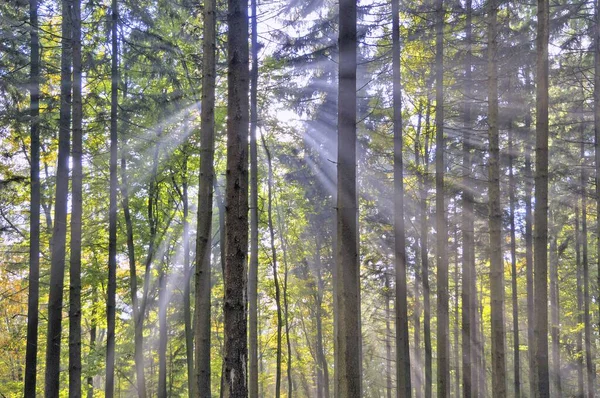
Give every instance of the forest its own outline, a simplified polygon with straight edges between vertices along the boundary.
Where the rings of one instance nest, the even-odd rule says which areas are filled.
[[[139,397],[304,398],[600,397],[600,181],[600,0],[2,0],[0,8],[0,397]]]

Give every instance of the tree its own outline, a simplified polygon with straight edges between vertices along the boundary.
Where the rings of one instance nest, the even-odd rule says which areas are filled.
[[[40,109],[39,105],[40,99],[40,57],[38,25],[38,0],[29,0],[29,16],[31,28],[30,38],[31,42],[30,67],[30,80],[29,84],[30,96],[30,134],[31,138],[30,155],[31,162],[30,171],[31,188],[30,199],[30,216],[29,225],[30,229],[29,246],[29,288],[27,318],[27,335],[26,358],[24,386],[24,397],[31,398],[36,397],[37,371],[37,361],[39,310],[39,300],[40,214],[40,201],[41,197],[40,180]]]
[[[396,317],[396,363],[397,397],[408,397],[412,396],[411,377],[411,371],[407,301],[408,292],[407,288],[405,238],[404,203],[403,144],[402,104],[400,51],[399,0],[392,0],[392,30],[393,52],[393,119],[394,141],[394,219],[395,255]]]
[[[336,335],[338,361],[336,365],[336,375],[337,395],[350,397],[361,396],[361,358],[360,297],[358,247],[358,231],[357,220],[358,206],[356,192],[356,93],[357,39],[356,23],[357,19],[357,6],[355,0],[341,0],[339,4],[339,40],[338,126],[337,193],[336,277],[338,322]]]
[[[215,54],[216,50],[216,0],[208,0],[204,6],[203,76],[202,93],[201,126],[200,148],[201,158],[198,198],[198,210],[195,270],[195,314],[194,329],[196,349],[195,368],[196,387],[198,396],[211,396],[211,369],[210,365],[211,327],[211,267],[210,263],[212,211],[213,201],[214,169],[215,92],[216,66]]]
[[[72,86],[71,67],[72,54],[71,35],[71,12],[72,2],[68,0],[63,0],[61,4],[62,8],[60,80],[61,84],[60,95],[59,144],[56,177],[56,191],[54,205],[54,220],[52,236],[52,245],[50,279],[50,288],[48,306],[48,326],[46,356],[45,391],[45,397],[55,397],[59,395],[60,359],[61,346],[63,294],[65,265],[67,209],[69,176],[69,167],[71,107],[71,90]]]
[[[249,82],[248,15],[248,3],[238,0],[228,0],[228,88],[227,151],[226,208],[225,220],[226,236],[226,259],[224,281],[225,296],[224,300],[225,332],[224,363],[225,398],[247,397],[248,392],[246,372],[247,361],[246,266],[248,239],[248,162],[247,143],[249,116],[248,101]]]
[[[549,15],[549,2],[545,0],[537,0],[537,27],[536,46],[537,50],[536,123],[535,177],[534,248],[534,324],[534,347],[536,378],[536,397],[550,397],[549,378],[548,349],[548,260],[547,256],[548,232],[548,67]]]

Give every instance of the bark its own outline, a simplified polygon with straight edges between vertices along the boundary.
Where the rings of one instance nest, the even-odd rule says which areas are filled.
[[[213,187],[216,182],[214,176],[214,138],[215,122],[214,118],[216,71],[216,0],[208,0],[204,5],[203,75],[202,94],[200,151],[201,157],[198,197],[196,252],[195,267],[195,298],[194,337],[196,346],[195,369],[196,382],[194,387],[196,396],[211,396],[211,368],[210,364],[211,332],[211,266],[210,262],[212,213],[213,203]],[[220,244],[223,253],[224,244],[222,240]],[[225,261],[222,254],[221,262]]]
[[[72,109],[72,180],[70,260],[69,318],[69,398],[81,397],[81,374],[82,370],[81,357],[81,252],[82,230],[82,118],[82,76],[81,31],[81,5],[80,0],[72,0],[72,60],[73,64]]]
[[[30,156],[31,167],[30,172],[30,221],[29,258],[29,277],[26,348],[24,387],[24,398],[32,398],[36,397],[37,373],[37,357],[39,313],[39,268],[40,246],[40,212],[41,198],[40,175],[40,113],[39,109],[40,97],[40,48],[38,26],[38,0],[30,0],[30,6],[29,13],[31,29],[30,38],[30,75],[29,79],[30,101],[30,135],[31,139]]]
[[[548,241],[548,52],[549,30],[549,0],[538,0],[537,15],[537,31],[536,46],[537,50],[536,101],[535,201],[535,207],[534,222],[535,226],[534,245],[534,310],[535,314],[534,343],[534,348],[536,375],[536,397],[546,397],[550,396],[549,381],[548,342],[548,269],[547,247]]]
[[[517,271],[516,264],[517,260],[516,255],[516,240],[515,217],[515,204],[516,200],[515,195],[516,182],[514,177],[513,160],[513,145],[512,124],[509,125],[508,138],[509,195],[510,239],[511,275],[512,303],[513,337],[514,369],[514,389],[515,397],[518,398],[521,396],[520,365],[520,348],[519,325]]]
[[[394,142],[394,238],[396,303],[395,304],[396,344],[396,365],[397,397],[412,397],[408,318],[407,305],[407,285],[406,266],[404,204],[403,153],[402,98],[400,51],[399,0],[392,0],[392,30],[393,52],[393,120]]]
[[[258,398],[258,319],[257,315],[258,297],[258,253],[259,245],[258,222],[258,183],[257,126],[258,119],[257,108],[258,57],[257,8],[257,0],[251,0],[251,7],[252,17],[251,40],[252,62],[251,76],[250,111],[250,217],[250,257],[248,285],[249,319],[249,398]]]
[[[110,151],[110,160],[109,171],[110,175],[109,212],[109,233],[108,266],[107,305],[107,342],[105,394],[107,398],[112,398],[114,393],[115,353],[115,322],[116,300],[116,276],[117,234],[117,140],[118,92],[119,73],[118,66],[118,8],[117,0],[112,0],[111,24],[111,45],[112,49],[111,74]]]
[[[392,334],[390,322],[391,315],[390,306],[390,291],[389,278],[386,272],[385,277],[385,290],[384,294],[385,306],[385,328],[386,332],[385,336],[386,368],[386,398],[392,398],[392,384],[391,365],[392,359],[391,336]]]
[[[61,73],[58,155],[57,164],[53,228],[50,273],[50,279],[48,309],[48,325],[46,355],[45,386],[45,397],[58,397],[60,389],[60,361],[62,326],[63,291],[65,268],[66,236],[69,172],[70,132],[71,108],[71,90],[72,86],[71,73],[71,4],[71,0],[62,0],[62,6]]]
[[[96,311],[95,306],[92,310],[91,318],[90,337],[90,344],[89,342],[90,350],[90,357],[95,353],[96,349],[97,330],[96,317]],[[94,389],[93,376],[90,374],[87,378],[87,398],[93,398],[94,393]],[[95,302],[97,299],[97,291],[94,286],[92,289],[92,298]]]
[[[429,99],[427,102],[425,127],[423,169],[424,173],[420,177],[420,186],[421,240],[421,250],[422,272],[423,290],[424,320],[423,324],[424,334],[425,364],[425,398],[431,398],[433,381],[432,372],[432,353],[431,330],[431,307],[430,302],[431,292],[429,283],[428,230],[429,232],[427,212],[428,214],[427,195],[429,188],[429,145],[430,123],[430,115],[431,105]]]
[[[552,387],[555,395],[562,396],[562,391],[560,370],[561,364],[560,354],[559,309],[558,286],[558,229],[556,225],[552,210],[550,210],[550,219],[553,225],[553,232],[550,238],[550,297],[551,319],[552,354]]]
[[[459,330],[459,290],[460,292],[459,284],[460,277],[459,274],[459,250],[458,229],[458,225],[455,221],[454,234],[454,251],[455,255],[454,280],[454,348],[454,368],[455,388],[454,397],[460,397],[460,365]],[[457,215],[457,206],[454,207],[454,218],[456,221]]]
[[[474,247],[474,203],[472,182],[472,145],[469,134],[473,134],[472,127],[471,101],[472,91],[472,0],[466,0],[466,16],[465,37],[467,49],[465,60],[465,99],[463,113],[463,179],[462,206],[463,214],[462,229],[463,249],[462,270],[463,284],[461,292],[462,312],[461,326],[462,348],[462,368],[463,398],[470,398],[477,395],[476,383],[473,384],[472,359],[476,354],[476,348],[474,344],[474,325],[472,321],[475,310],[472,306],[475,287],[474,280],[475,268]]]
[[[600,250],[600,2],[596,0],[594,4],[593,42],[594,46],[594,136],[595,160],[596,206],[597,210],[596,219],[596,240],[597,250]],[[589,370],[589,366],[594,366],[588,360],[589,387],[588,385],[589,394],[594,394],[595,388],[595,376],[594,372]],[[597,278],[598,286],[600,286],[600,272],[598,272]],[[600,254],[597,259],[598,263],[598,268],[600,271]]]
[[[246,311],[247,275],[246,265],[248,242],[248,132],[249,117],[248,102],[249,81],[248,16],[247,2],[236,0],[228,0],[228,106],[227,129],[227,166],[225,222],[226,230],[226,260],[224,280],[225,297],[224,302],[225,346],[224,360],[225,398],[240,398],[248,396],[247,375],[246,371],[248,350],[247,343],[247,315]]]
[[[590,315],[590,298],[589,275],[588,243],[587,220],[587,177],[585,173],[585,163],[581,173],[581,207],[582,211],[581,220],[582,228],[581,232],[582,238],[583,294],[583,305],[584,335],[585,355],[587,387],[586,396],[590,398],[594,396],[595,387],[594,386],[595,382],[594,365],[592,358],[591,324]],[[582,138],[582,147],[581,151],[584,152],[584,142]],[[584,157],[581,158],[585,162]]]
[[[338,102],[337,211],[336,277],[338,317],[337,338],[338,362],[336,370],[337,396],[350,397],[361,397],[361,370],[360,295],[357,216],[358,210],[356,182],[356,90],[357,46],[357,5],[355,0],[341,0],[339,6],[339,79]]]
[[[167,334],[167,308],[168,304],[167,285],[167,276],[165,270],[166,265],[162,263],[159,273],[159,302],[158,315],[159,329],[158,356],[159,363],[158,386],[157,394],[158,398],[167,398]]]
[[[580,223],[579,200],[576,201],[575,208],[575,238],[576,260],[576,272],[577,286],[576,290],[577,298],[577,321],[579,325],[584,324],[583,309],[583,274],[581,258],[581,244]],[[577,361],[576,365],[577,379],[577,392],[576,397],[581,398],[585,398],[584,389],[584,363],[583,336],[582,330],[578,328],[576,339],[576,345]],[[582,159],[585,155],[584,151],[581,152],[581,157]],[[584,186],[582,177],[580,188]],[[582,133],[582,143],[581,147],[583,148],[583,140],[584,138]]]
[[[422,380],[423,376],[422,367],[423,362],[421,348],[421,321],[422,309],[420,299],[422,293],[422,280],[421,276],[422,269],[419,269],[420,260],[420,251],[421,239],[417,233],[414,240],[415,266],[415,277],[414,294],[415,298],[414,319],[414,358],[413,363],[415,363],[414,370],[414,385],[415,397],[420,398],[422,395]],[[416,134],[414,143],[415,163],[417,170],[421,170],[420,161],[420,153],[421,139],[423,103],[421,99],[419,102]],[[416,206],[415,219],[419,221],[421,217],[420,210],[420,206]],[[418,182],[422,178],[418,173]]]
[[[444,178],[445,168],[444,152],[445,148],[444,125],[443,38],[445,12],[443,0],[436,0],[436,54],[435,58],[436,82],[436,100],[435,115],[436,137],[436,236],[437,284],[438,321],[437,326],[437,392],[438,398],[445,398],[450,396],[450,377],[449,332],[449,316],[448,267],[447,248],[448,244],[447,227],[447,218],[445,204]]]
[[[187,142],[184,146],[183,173],[182,191],[183,213],[183,240],[184,262],[183,266],[184,270],[184,288],[183,295],[184,317],[184,325],[186,344],[186,359],[188,383],[188,397],[192,398],[194,391],[194,355],[192,322],[191,303],[191,290],[190,285],[191,281],[190,254],[189,208],[188,181],[188,154],[189,146]],[[185,131],[188,131],[187,120],[186,122]]]

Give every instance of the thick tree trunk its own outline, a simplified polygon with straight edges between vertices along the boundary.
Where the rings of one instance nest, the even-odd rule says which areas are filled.
[[[247,2],[238,0],[228,0],[228,67],[228,106],[227,129],[227,166],[225,222],[226,230],[226,262],[224,280],[225,297],[224,301],[225,347],[224,360],[225,398],[242,398],[248,396],[247,375],[247,317],[246,308],[248,229],[248,134],[249,115],[248,102],[249,81],[248,16]]]
[[[412,393],[408,319],[407,302],[406,249],[404,210],[403,149],[402,102],[401,71],[400,57],[401,53],[400,43],[399,6],[399,0],[392,0],[392,30],[393,52],[393,120],[394,142],[394,221],[395,287],[396,292],[395,313],[396,335],[396,376],[397,386],[396,391],[397,397],[411,397]]]
[[[511,271],[512,307],[513,331],[514,375],[514,390],[515,398],[521,397],[520,362],[520,348],[519,325],[518,293],[517,276],[516,239],[515,216],[515,206],[516,200],[515,196],[516,182],[514,177],[513,160],[513,145],[512,124],[509,125],[508,138],[509,195],[510,239]]]
[[[549,0],[538,0],[537,19],[537,34],[536,43],[537,47],[536,102],[536,141],[535,174],[535,205],[534,266],[534,309],[535,313],[534,346],[536,376],[536,397],[544,398],[550,396],[549,379],[548,342],[548,260],[547,256],[548,232],[548,52],[549,30]]]
[[[193,387],[195,396],[211,396],[211,358],[210,354],[211,344],[211,266],[210,262],[211,246],[211,234],[213,199],[213,188],[216,182],[214,178],[214,137],[215,123],[214,119],[215,97],[216,67],[216,0],[209,0],[204,3],[203,77],[202,92],[200,151],[201,157],[198,197],[197,226],[195,269],[195,305],[194,324],[195,356],[195,382]],[[224,243],[221,239],[220,245],[223,253]],[[225,262],[223,254],[220,261]],[[221,233],[224,234],[224,228],[221,227]],[[224,215],[220,214],[221,220]]]
[[[114,393],[115,353],[115,323],[116,301],[116,276],[117,234],[117,129],[118,103],[118,84],[119,80],[118,61],[118,8],[117,0],[112,0],[112,8],[111,15],[112,19],[111,34],[112,59],[111,64],[111,87],[110,160],[109,171],[110,175],[109,212],[109,238],[108,263],[107,308],[107,342],[105,394],[107,398],[112,398]]]
[[[72,186],[71,209],[70,274],[69,305],[69,397],[74,398],[81,397],[81,373],[82,369],[81,358],[81,252],[82,230],[82,181],[83,177],[82,168],[82,76],[81,19],[81,5],[80,0],[73,0],[72,7],[72,60],[73,64],[72,143]]]
[[[358,223],[357,218],[358,210],[356,182],[356,89],[357,47],[357,5],[355,0],[341,0],[339,6],[339,74],[338,107],[337,208],[336,276],[338,317],[337,338],[338,362],[336,372],[337,396],[350,397],[361,397],[361,354],[360,291],[358,245]]]
[[[63,294],[65,267],[66,235],[69,175],[70,130],[71,112],[71,61],[72,57],[71,34],[71,0],[62,0],[61,77],[58,153],[54,212],[55,210],[52,240],[50,279],[48,309],[48,324],[45,375],[45,397],[58,397],[60,389],[59,381],[60,377],[60,363],[62,324]]]
[[[444,183],[445,165],[444,152],[445,148],[444,127],[444,86],[443,77],[444,73],[443,58],[443,36],[445,13],[443,0],[436,0],[436,67],[436,105],[435,109],[436,143],[436,228],[437,242],[436,249],[437,271],[437,310],[438,314],[437,321],[437,392],[438,398],[446,398],[450,396],[450,379],[449,330],[449,303],[448,280],[448,266],[447,249],[448,243]]]
[[[39,308],[40,218],[41,192],[40,181],[40,112],[39,108],[40,98],[40,48],[38,26],[38,0],[30,0],[30,8],[29,13],[31,29],[30,38],[30,79],[29,83],[30,97],[30,135],[31,139],[30,156],[30,222],[29,253],[29,278],[27,324],[27,331],[24,386],[24,398],[32,398],[36,397],[37,377],[37,360],[38,338]]]
[[[461,327],[462,347],[462,368],[463,398],[470,398],[477,395],[476,383],[473,383],[472,368],[472,359],[475,355],[476,348],[474,344],[474,326],[472,321],[475,310],[472,306],[473,301],[475,264],[474,251],[474,203],[472,182],[472,140],[470,136],[473,132],[471,109],[472,91],[472,0],[466,0],[466,14],[465,39],[466,43],[465,70],[465,96],[463,114],[463,177],[462,208],[463,212],[462,231],[463,248],[462,269],[463,284],[461,293],[462,311]]]

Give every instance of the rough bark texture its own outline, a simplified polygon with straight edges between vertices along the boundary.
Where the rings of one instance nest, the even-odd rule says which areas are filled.
[[[340,0],[339,9],[339,78],[338,103],[337,212],[336,278],[338,299],[337,303],[338,309],[337,348],[339,355],[336,371],[337,397],[361,397],[361,368],[360,297],[357,218],[358,210],[356,183],[356,97],[357,37],[356,25],[357,15],[357,5],[355,0]]]
[[[82,181],[83,177],[82,168],[82,80],[81,27],[81,5],[80,0],[73,0],[72,7],[72,60],[73,64],[72,125],[72,177],[71,218],[70,263],[69,316],[69,398],[81,397],[81,374],[82,370],[81,357],[81,251],[82,229]]]
[[[48,322],[45,381],[45,397],[58,397],[60,389],[59,383],[60,373],[60,361],[62,326],[63,292],[64,283],[68,192],[70,139],[71,101],[71,90],[72,86],[71,71],[72,48],[71,43],[71,0],[62,0],[61,78],[58,153],[54,212],[54,221],[52,239],[50,278],[48,309]]]
[[[202,93],[200,149],[201,157],[198,197],[197,228],[195,270],[195,313],[194,318],[195,352],[195,387],[197,396],[211,396],[211,371],[210,360],[211,332],[211,266],[210,262],[211,244],[211,234],[214,176],[214,122],[216,63],[215,55],[216,51],[216,0],[209,0],[204,3],[203,78]]]
[[[402,103],[400,44],[399,0],[392,0],[392,9],[393,73],[393,121],[394,143],[394,231],[395,243],[394,247],[395,261],[395,282],[396,298],[395,307],[396,341],[396,376],[397,386],[396,391],[397,397],[408,397],[412,396],[411,379],[411,373],[407,300],[406,249],[404,210],[403,151]]]
[[[110,175],[109,212],[109,233],[108,266],[107,305],[107,342],[105,394],[107,398],[112,398],[114,391],[115,361],[115,322],[116,300],[116,276],[117,234],[117,139],[118,95],[119,72],[118,67],[118,7],[117,0],[112,0],[112,8],[111,15],[112,19],[111,34],[112,59],[111,64],[111,86],[110,139],[110,160],[109,171]]]
[[[225,230],[226,260],[224,280],[225,295],[224,300],[224,323],[225,333],[224,364],[225,398],[241,398],[248,396],[247,375],[247,319],[246,308],[248,228],[248,135],[249,114],[248,103],[249,79],[248,12],[247,2],[238,0],[228,0],[228,92],[226,198]]]
[[[41,202],[40,171],[40,114],[39,107],[40,85],[40,57],[38,23],[38,0],[29,0],[30,8],[29,13],[31,29],[30,38],[30,75],[29,79],[30,101],[30,135],[31,139],[30,156],[30,212],[29,267],[29,277],[26,348],[24,387],[24,398],[32,398],[36,397],[37,369],[38,331],[39,317],[39,268],[40,246],[40,206]]]
[[[535,226],[534,239],[534,310],[535,314],[534,325],[534,347],[536,378],[536,397],[544,398],[550,396],[549,381],[548,342],[548,260],[547,256],[548,232],[548,52],[549,30],[549,0],[537,0],[537,33],[536,44],[537,48],[536,101],[536,136],[535,179],[535,207],[534,222]]]
[[[250,235],[250,255],[248,289],[249,316],[249,398],[258,398],[258,319],[257,315],[258,297],[258,255],[259,245],[258,222],[258,176],[257,143],[257,124],[258,120],[257,107],[258,55],[257,10],[257,0],[251,0],[251,7],[252,16],[251,41],[252,63],[251,75],[250,112]]]
[[[436,228],[437,238],[436,242],[437,276],[437,302],[438,306],[437,339],[437,398],[445,398],[450,396],[450,370],[449,337],[449,303],[448,280],[448,267],[447,248],[448,244],[447,227],[447,218],[445,204],[444,178],[445,168],[444,152],[445,148],[444,127],[444,117],[443,50],[444,46],[443,39],[444,22],[445,14],[443,0],[436,0],[436,55],[435,59],[436,81],[436,100],[435,115],[436,137]]]

